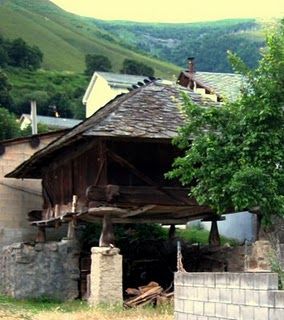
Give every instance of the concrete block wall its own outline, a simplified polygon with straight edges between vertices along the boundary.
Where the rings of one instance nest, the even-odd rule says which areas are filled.
[[[175,320],[274,320],[284,320],[284,291],[277,290],[278,286],[278,275],[274,273],[185,273],[179,272],[175,274]]]

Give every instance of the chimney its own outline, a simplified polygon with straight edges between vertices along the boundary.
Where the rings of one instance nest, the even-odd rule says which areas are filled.
[[[194,57],[190,57],[186,60],[188,60],[188,72],[191,73],[195,73],[195,60],[194,62],[195,58]]]
[[[32,134],[34,135],[38,133],[37,126],[37,114],[36,105],[36,101],[31,101],[31,118]]]

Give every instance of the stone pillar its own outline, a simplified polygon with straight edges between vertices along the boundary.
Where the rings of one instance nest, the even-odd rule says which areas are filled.
[[[91,293],[88,301],[92,305],[96,305],[101,303],[112,304],[122,304],[123,300],[122,293],[122,257],[119,253],[119,248],[103,247],[93,247],[91,250],[92,253],[91,258],[92,262],[91,263],[90,287]]]
[[[266,271],[267,272],[271,271],[271,261],[273,250],[272,252],[272,247],[269,241],[267,240],[260,240],[253,243],[251,250],[251,254],[246,258],[247,260],[247,270],[244,271],[247,271],[262,272]]]

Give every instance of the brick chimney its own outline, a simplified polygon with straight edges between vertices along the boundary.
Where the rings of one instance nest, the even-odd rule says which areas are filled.
[[[188,71],[189,73],[193,73],[197,72],[195,70],[195,60],[194,62],[195,58],[194,57],[190,57],[186,60],[188,60]]]

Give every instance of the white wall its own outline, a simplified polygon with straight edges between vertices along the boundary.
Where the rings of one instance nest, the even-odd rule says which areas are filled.
[[[223,221],[218,221],[218,228],[220,234],[226,237],[235,239],[241,242],[248,241],[255,241],[256,227],[256,216],[248,212],[241,212],[237,213],[224,215],[227,219]],[[211,222],[203,222],[205,229],[210,230],[211,226]]]

